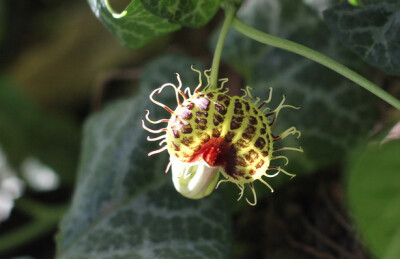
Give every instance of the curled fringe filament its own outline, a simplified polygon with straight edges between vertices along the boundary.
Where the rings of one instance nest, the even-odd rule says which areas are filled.
[[[207,84],[204,88],[203,90],[205,91],[209,89],[211,87],[211,83],[210,78],[211,69],[206,70],[204,72],[204,76],[205,76],[207,80]]]
[[[285,161],[285,166],[288,165],[289,161],[288,157],[284,156],[275,156],[271,158],[271,160],[282,159],[286,160]]]
[[[178,83],[178,87],[177,87],[175,92],[177,101],[180,106],[181,104],[181,102],[179,96],[180,94],[186,101],[188,99],[184,92],[181,91],[182,83],[180,76],[177,72],[176,74],[175,72]],[[179,92],[179,95],[178,94]]]
[[[261,99],[262,98],[256,97],[254,102],[252,103],[256,106]]]
[[[291,147],[282,147],[278,148],[274,148],[273,150],[274,152],[286,150],[290,150],[294,151],[303,152],[303,149],[301,147],[297,148]]]
[[[286,96],[284,94],[281,102],[278,106],[274,111],[275,115],[275,121],[278,117],[279,113],[280,112],[282,108],[289,108],[296,109],[296,110],[301,108],[299,107],[298,107],[290,105],[284,104],[285,100],[286,100]]]
[[[228,179],[221,179],[221,181],[220,179],[216,185],[215,189],[219,189],[218,188],[221,183],[227,182],[230,182],[230,180]]]
[[[271,185],[269,184],[261,178],[258,179],[258,180],[268,187],[270,190],[272,194],[274,191]]]
[[[166,167],[165,172],[166,174],[168,172],[172,164],[172,163],[173,162],[169,161]]]
[[[149,115],[150,111],[148,110],[146,110],[146,114],[145,117],[147,121],[153,124],[157,124],[165,122],[169,122],[169,119],[162,119],[155,121],[151,120],[149,117]]]
[[[297,175],[289,173],[287,171],[283,169],[279,166],[277,167],[269,167],[269,169],[273,169],[279,171],[276,173],[282,172],[290,177],[291,177],[291,179]]]
[[[251,91],[254,89],[249,86],[245,86],[247,87],[244,89],[240,89],[244,92],[244,96],[243,94],[242,98],[246,98],[251,101],[253,100],[253,98],[251,94]]]
[[[269,178],[272,178],[277,176],[278,174],[279,176],[280,171],[278,170],[277,172],[273,174],[269,174],[266,172],[262,175],[265,176]],[[276,168],[269,167],[268,169],[271,170],[269,169],[274,169]]]
[[[149,135],[147,138],[148,141],[157,141],[163,139],[167,138],[166,137],[166,135],[162,135],[160,136],[155,138],[151,138]]]
[[[254,200],[253,203],[251,202],[246,198],[247,203],[252,206],[255,206],[257,203],[257,197],[255,189],[252,183],[249,183],[249,185],[251,189],[253,196]]]
[[[296,129],[295,127],[292,127],[288,129],[281,133],[277,138],[277,140],[281,140],[286,138],[286,137],[290,135],[294,135],[297,134],[297,137],[295,138],[299,139],[301,135],[301,132]]]
[[[198,93],[198,92],[202,86],[202,75],[201,71],[200,71],[196,69],[194,69],[193,64],[191,67],[192,71],[196,72],[197,74],[198,72],[198,77],[199,83],[196,87],[194,91],[194,94]],[[190,89],[188,88],[186,89],[189,89],[189,93],[190,93]]]
[[[157,150],[152,151],[148,153],[148,156],[152,156],[152,155],[160,153],[167,149],[167,146],[163,146],[163,147]]]
[[[154,130],[149,128],[145,125],[143,119],[142,122],[142,127],[146,130],[151,133],[158,134],[156,133],[161,133],[167,131],[167,128],[163,128],[158,130]]]
[[[156,94],[160,94],[161,92],[160,88],[156,88],[158,89],[153,90],[150,95],[149,97],[152,102],[157,105],[163,108],[169,112],[169,113],[174,114],[172,110],[164,104],[161,103],[155,100],[153,96],[157,91],[158,93]]]
[[[228,78],[223,78],[225,79],[220,79],[219,82],[221,82],[220,87],[216,90],[220,91],[224,90],[224,85],[228,82]],[[227,88],[226,90],[228,90]]]
[[[270,102],[272,99],[272,94],[273,90],[272,87],[269,87],[269,95],[268,99],[264,101],[259,105],[258,109],[260,109],[266,104],[270,103]],[[263,111],[264,114],[266,111],[266,110],[270,110],[270,108],[265,108]]]
[[[241,200],[242,196],[243,198],[244,190],[244,186],[242,185],[237,184],[237,185],[240,190],[239,196],[237,200],[237,201]]]

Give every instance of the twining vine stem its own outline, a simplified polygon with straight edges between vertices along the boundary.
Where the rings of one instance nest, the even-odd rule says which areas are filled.
[[[236,13],[236,8],[232,6],[230,6],[225,9],[225,19],[218,37],[216,48],[215,48],[213,60],[211,68],[210,83],[211,84],[210,89],[216,89],[218,85],[218,76],[220,61],[224,43],[228,30],[231,26],[231,25]]]
[[[370,81],[336,61],[318,52],[297,43],[265,33],[245,24],[237,18],[234,18],[231,24],[233,28],[249,38],[268,45],[279,48],[298,54],[323,65],[329,68],[345,77],[359,85],[393,106],[399,110],[400,110],[400,101]]]

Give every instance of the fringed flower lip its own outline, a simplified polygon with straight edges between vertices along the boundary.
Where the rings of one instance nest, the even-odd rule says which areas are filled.
[[[279,166],[271,166],[270,161],[277,159],[284,159],[286,166],[289,161],[285,155],[275,155],[276,152],[287,150],[303,152],[302,148],[286,147],[274,148],[274,143],[283,139],[290,135],[297,135],[297,139],[302,134],[293,126],[276,136],[272,134],[271,128],[275,123],[282,108],[300,109],[299,108],[285,103],[285,95],[277,107],[273,110],[264,106],[271,102],[272,96],[272,87],[267,100],[260,102],[260,98],[252,98],[250,86],[244,89],[244,95],[240,97],[227,95],[228,90],[223,86],[229,79],[221,79],[221,86],[217,89],[211,89],[210,82],[209,70],[203,71],[208,84],[202,89],[202,73],[192,67],[192,70],[198,73],[199,83],[192,94],[189,88],[182,91],[182,84],[179,74],[176,73],[178,86],[171,83],[167,83],[156,89],[150,95],[150,100],[165,109],[171,114],[171,118],[154,121],[149,118],[149,111],[147,111],[145,118],[149,123],[154,124],[167,123],[166,127],[156,130],[148,128],[142,119],[142,127],[150,133],[163,134],[154,138],[148,137],[149,141],[161,141],[159,146],[166,144],[160,149],[150,152],[149,156],[168,150],[170,158],[166,173],[172,165],[173,180],[175,188],[183,195],[189,198],[198,199],[207,196],[223,182],[233,182],[240,190],[238,201],[243,197],[246,184],[250,187],[254,197],[253,202],[247,201],[250,205],[255,205],[257,201],[256,193],[253,183],[256,179],[265,184],[273,192],[271,185],[267,182],[267,178],[274,177],[281,173],[294,177],[295,175],[287,172]],[[175,92],[177,106],[174,110],[154,99],[154,94],[159,94],[167,87],[172,87]],[[221,173],[223,178],[219,179]]]

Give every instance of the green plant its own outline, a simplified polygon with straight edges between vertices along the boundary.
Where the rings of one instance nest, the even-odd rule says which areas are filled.
[[[181,91],[187,87],[193,90],[203,78],[192,71],[191,67],[201,70],[210,66],[209,91],[217,92],[222,65],[244,80],[245,85],[238,85],[234,79],[225,84],[234,91],[249,85],[254,88],[253,96],[265,99],[271,86],[276,96],[286,95],[286,102],[302,108],[295,112],[280,112],[279,121],[269,134],[296,134],[297,130],[286,132],[294,126],[303,133],[301,139],[285,138],[276,148],[301,146],[305,153],[293,152],[284,155],[290,163],[287,170],[298,175],[292,182],[315,173],[336,170],[345,173],[346,199],[363,242],[371,253],[381,258],[396,258],[400,256],[399,235],[399,208],[400,188],[397,173],[400,169],[398,159],[400,147],[398,140],[382,142],[388,128],[399,120],[400,101],[395,97],[397,89],[377,86],[384,84],[369,76],[377,71],[392,79],[400,76],[400,3],[395,0],[336,1],[249,0],[201,0],[177,1],[132,0],[121,13],[115,12],[109,0],[87,0],[93,12],[120,44],[129,49],[137,49],[168,40],[172,33],[186,27],[194,31],[209,24],[214,17],[224,17],[223,24],[212,33],[208,41],[213,53],[212,62],[204,63],[181,54],[168,54],[155,58],[145,65],[139,81],[139,90],[126,99],[114,102],[88,119],[84,127],[81,155],[72,203],[62,220],[56,240],[58,258],[231,258],[233,249],[232,213],[249,209],[243,201],[236,203],[237,193],[231,193],[232,185],[223,186],[208,196],[218,182],[218,178],[210,178],[209,183],[196,200],[187,199],[174,190],[170,176],[163,174],[168,158],[165,152],[150,158],[146,154],[161,147],[147,141],[147,132],[143,130],[141,121],[149,110],[153,121],[169,118],[175,109],[178,95],[185,96]],[[161,111],[148,98],[150,93],[160,93],[159,87],[171,81],[175,90],[157,95],[157,102],[170,112]],[[50,218],[48,226],[38,204],[38,221],[43,228],[52,227],[65,207],[55,208],[58,216]],[[271,179],[274,185],[284,188],[285,178],[277,177]],[[281,108],[277,98],[269,99],[271,107]],[[269,161],[279,174],[281,161]],[[270,195],[263,186],[259,195],[265,199]],[[184,168],[193,176],[199,168]],[[242,195],[244,191],[243,182],[232,181],[239,186]],[[22,208],[31,208],[29,201],[20,203]],[[379,124],[383,130],[378,134],[372,129]],[[338,249],[340,255],[350,256]],[[377,116],[385,117],[385,122]]]
[[[75,258],[87,255],[118,254],[124,256],[153,257],[186,258],[195,255],[199,257],[227,257],[229,253],[229,217],[226,207],[213,204],[223,202],[217,193],[207,199],[194,201],[176,197],[168,183],[170,179],[161,173],[164,159],[146,159],[144,153],[149,150],[139,122],[144,110],[152,108],[144,97],[153,87],[170,81],[163,79],[171,69],[188,77],[189,63],[170,56],[147,67],[156,83],[149,84],[147,75],[143,76],[141,92],[130,100],[111,106],[90,120],[86,127],[83,156],[77,188],[71,209],[61,225],[58,251],[60,258]],[[232,32],[226,37],[231,27],[248,38],[238,40],[248,43],[250,39],[295,53],[326,66],[399,109],[400,102],[375,84],[338,62],[316,51],[294,42],[262,32],[245,23],[246,19],[256,18],[257,6],[265,5],[272,8],[274,3],[296,11],[297,15],[305,17],[310,11],[298,3],[263,1],[249,2],[239,14],[244,21],[236,17],[236,11],[240,4],[233,1],[192,1],[133,1],[120,15],[114,12],[107,1],[91,0],[90,4],[94,12],[124,46],[135,48],[141,47],[154,38],[185,26],[200,27],[213,17],[220,3],[225,11],[225,21],[219,33],[211,68],[210,85],[216,86],[222,52],[227,49],[226,60],[244,74],[249,82],[257,82],[256,92],[264,92],[265,88],[261,86],[264,77],[255,73],[267,69],[261,65],[271,55],[287,55],[262,45],[239,51],[229,51],[229,49],[241,47],[232,37],[242,37]],[[357,27],[347,29],[338,26],[341,16],[349,14],[355,19],[368,9],[372,12],[383,9],[389,12],[399,5],[394,2],[377,3],[366,1],[366,8],[351,7],[344,2],[324,12],[324,17],[329,27],[350,46],[357,46],[356,50],[365,61],[390,73],[399,74],[400,68],[395,57],[392,62],[382,60],[379,56],[391,57],[400,51],[390,39],[396,35],[396,28],[387,29],[391,18],[381,25],[389,32],[384,36],[388,43],[382,47],[376,45],[368,46],[367,36],[375,37],[367,31],[365,38],[352,36],[348,31],[363,25],[355,23],[348,25]],[[323,91],[312,107],[304,107],[310,115],[318,105],[350,119],[355,127],[354,119],[374,106],[366,107],[364,103],[370,96],[342,104],[322,104],[325,94],[332,91],[339,95],[345,95],[354,90],[349,82],[344,82],[346,89],[324,90],[312,85],[313,91]],[[312,151],[309,143],[304,143],[305,154],[314,168],[340,160],[337,149],[345,150],[349,147],[343,143],[321,155],[328,156],[317,163],[313,153],[327,147],[323,145]],[[307,28],[306,21],[295,29],[283,26],[275,31],[291,39],[306,33],[301,27]],[[307,90],[295,85],[302,82],[301,77],[307,71],[298,73],[298,82],[292,82],[303,99],[309,98]],[[342,130],[353,137],[366,132],[369,127],[364,125],[364,129]],[[208,221],[210,231],[217,231],[211,226],[218,221],[218,235],[212,235],[207,231],[199,231]],[[167,69],[159,64],[173,58],[175,67]],[[270,8],[260,19],[274,19]],[[314,45],[324,48],[331,43],[325,40]],[[294,61],[294,69],[302,65],[306,60]],[[112,171],[103,172],[111,164],[118,165]],[[322,23],[313,18],[323,35]],[[363,45],[369,48],[368,56],[363,53]],[[176,243],[173,248],[168,248],[172,238]],[[163,96],[167,104],[173,96]],[[255,59],[254,63],[242,62],[251,58]],[[212,209],[214,216],[203,214]],[[276,69],[276,73],[290,73],[283,70]],[[331,87],[336,87],[339,82],[330,82]],[[101,187],[102,191],[94,191],[95,186]],[[362,119],[366,125],[371,125],[368,120]],[[273,88],[280,84],[272,81]],[[355,110],[354,117],[348,109]],[[392,13],[397,19],[399,13]],[[263,25],[256,20],[256,26]],[[333,141],[331,135],[326,141]],[[322,73],[331,74],[324,69]],[[340,47],[334,46],[335,52]],[[184,86],[192,85],[184,82]],[[270,21],[269,26],[275,25]],[[251,51],[259,53],[245,53]]]

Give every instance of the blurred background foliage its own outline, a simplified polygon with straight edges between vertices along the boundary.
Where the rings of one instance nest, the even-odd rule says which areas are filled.
[[[0,258],[28,255],[37,258],[53,258],[57,252],[54,236],[58,231],[57,256],[64,258],[76,258],[83,255],[106,256],[112,249],[109,242],[101,242],[101,235],[115,234],[110,227],[120,228],[123,237],[115,235],[115,245],[127,244],[127,256],[138,256],[148,251],[139,245],[145,231],[153,231],[152,242],[161,236],[193,246],[178,253],[202,256],[204,252],[214,258],[227,258],[231,249],[234,258],[367,258],[375,256],[383,258],[399,258],[399,213],[400,181],[396,181],[400,167],[398,160],[400,147],[398,142],[400,113],[347,80],[319,65],[296,55],[257,43],[231,30],[226,40],[220,77],[229,77],[230,94],[240,94],[240,88],[250,84],[255,90],[254,96],[267,97],[269,85],[274,88],[274,107],[285,93],[289,103],[303,106],[300,111],[282,111],[276,133],[294,124],[304,133],[299,142],[288,139],[288,146],[302,145],[305,154],[290,154],[289,170],[299,175],[288,184],[286,178],[272,179],[277,191],[272,197],[262,186],[257,186],[261,197],[257,208],[249,208],[244,201],[236,202],[238,190],[233,185],[222,185],[220,191],[204,201],[192,202],[177,196],[160,168],[167,162],[166,156],[157,157],[155,164],[143,159],[150,146],[143,141],[146,134],[137,129],[144,109],[150,108],[145,100],[149,91],[165,82],[174,82],[173,72],[180,72],[192,88],[195,84],[188,66],[193,63],[205,67],[210,66],[213,48],[223,14],[218,8],[221,1],[211,1],[199,11],[186,1],[179,1],[178,10],[191,15],[183,16],[164,7],[169,1],[110,0],[114,13],[109,12],[102,1],[3,0],[0,6]],[[400,18],[399,4],[394,1],[364,1],[365,9],[355,9],[343,1],[326,0],[322,1],[256,0],[245,2],[237,14],[244,22],[260,30],[304,44],[338,60],[367,77],[395,96],[400,98],[399,60],[390,63],[378,58],[385,53],[397,58],[400,52],[399,27],[387,30],[385,39],[389,39],[388,49],[380,48],[365,55],[365,49],[374,50],[367,35],[356,38],[351,32],[364,25],[362,10],[375,14],[380,10],[390,11],[391,19],[370,19],[369,25],[377,31],[366,31],[375,37],[385,24]],[[183,225],[174,218],[162,224],[154,224],[161,219],[154,215],[154,208],[176,215],[188,213]],[[339,27],[341,11],[355,18],[350,27]],[[156,24],[160,30],[147,30],[135,16],[144,13],[150,25]],[[78,221],[83,228],[93,226],[93,221],[102,223],[91,229],[84,240],[75,225]],[[173,258],[174,252],[163,246],[153,251],[156,255]],[[120,143],[121,139],[136,144],[129,146],[102,146],[103,142]],[[129,13],[122,19],[114,19],[126,6]],[[199,242],[198,237],[212,238],[212,245]],[[152,189],[149,178],[160,184],[160,189]],[[138,31],[125,33],[124,26],[136,27]],[[108,221],[102,217],[111,211],[116,215]],[[149,209],[142,215],[137,213],[139,207]],[[223,218],[223,225],[210,224]],[[102,164],[94,162],[97,156],[102,157]],[[212,230],[214,234],[206,233],[202,228]],[[325,15],[321,12],[334,4]],[[60,220],[68,212],[58,230]],[[84,131],[82,126],[90,116]],[[155,174],[143,175],[148,170]],[[108,135],[115,130],[117,135]]]

